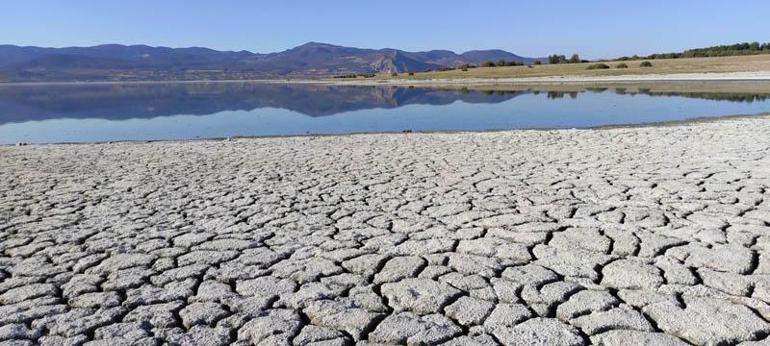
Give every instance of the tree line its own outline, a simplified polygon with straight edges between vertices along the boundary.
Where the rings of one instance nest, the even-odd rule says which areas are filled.
[[[582,60],[578,54],[573,54],[569,59],[564,55],[555,54],[553,55],[548,56],[548,60],[549,64],[560,64],[577,63],[581,63],[590,62],[587,60]]]
[[[435,71],[441,71],[439,72],[447,71],[460,70],[465,71],[479,67],[494,67],[517,66],[526,66],[539,65],[543,63],[539,60],[535,60],[532,64],[526,64],[522,62],[501,59],[497,61],[484,61],[478,65],[470,64],[463,64],[458,66],[452,67],[444,67],[436,69]],[[429,69],[424,72],[430,72],[435,70]]]
[[[765,54],[770,54],[770,42],[766,43],[752,42],[745,42],[728,45],[723,45],[686,50],[678,53],[662,53],[652,54],[645,57],[641,57],[636,55],[629,57],[625,56],[618,59],[619,60],[654,59],[672,59],[685,58],[708,57],[716,57]]]

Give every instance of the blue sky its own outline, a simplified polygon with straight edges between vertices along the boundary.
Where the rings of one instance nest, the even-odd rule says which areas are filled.
[[[542,56],[554,53],[570,54],[575,52],[590,58],[672,51],[717,44],[747,41],[770,41],[770,0],[671,0],[619,1],[588,0],[512,1],[392,0],[384,2],[357,0],[210,1],[194,0],[5,0],[0,5],[0,43],[59,47],[95,45],[105,43],[144,44],[176,47],[201,46],[224,50],[248,50],[256,52],[280,51],[309,41],[315,41],[367,48],[398,48],[408,50],[448,49],[460,52],[473,49],[499,48],[528,56]]]

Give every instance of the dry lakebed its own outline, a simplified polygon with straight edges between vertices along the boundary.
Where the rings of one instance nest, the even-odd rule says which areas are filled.
[[[752,117],[680,125],[586,130],[518,131],[472,133],[382,134],[317,137],[251,138],[220,140],[12,146],[0,146],[0,343],[10,345],[145,345],[170,344],[349,345],[353,344],[540,345],[719,345],[764,343],[770,328],[770,117]]]

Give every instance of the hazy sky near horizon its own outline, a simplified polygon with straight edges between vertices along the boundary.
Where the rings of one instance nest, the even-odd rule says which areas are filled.
[[[770,41],[770,0],[667,0],[623,1],[588,0],[514,1],[393,0],[386,2],[343,0],[249,1],[149,0],[108,1],[100,0],[6,0],[0,7],[0,44],[47,46],[53,47],[94,45],[108,43],[160,45],[174,47],[202,46],[222,50],[246,50],[263,53],[279,51],[310,41],[314,41],[366,48],[397,48],[411,51],[435,49],[448,49],[460,52],[475,49],[503,49],[525,56],[543,56],[554,53],[570,54],[577,52],[585,57],[596,58],[675,51],[702,46],[750,41]]]

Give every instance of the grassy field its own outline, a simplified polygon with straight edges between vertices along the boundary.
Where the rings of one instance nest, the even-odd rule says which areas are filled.
[[[604,76],[660,74],[696,73],[770,71],[770,55],[756,55],[754,56],[741,56],[727,57],[671,59],[649,60],[654,66],[645,68],[638,67],[643,60],[613,61],[603,62],[612,67],[610,69],[588,70],[587,67],[595,62],[588,63],[570,64],[519,66],[497,67],[481,67],[470,69],[466,71],[457,70],[436,72],[420,72],[410,76],[405,73],[394,76],[384,74],[378,75],[375,79],[397,79],[414,80],[437,79],[490,78],[515,78],[565,76]],[[615,68],[618,63],[626,63],[629,68]]]

